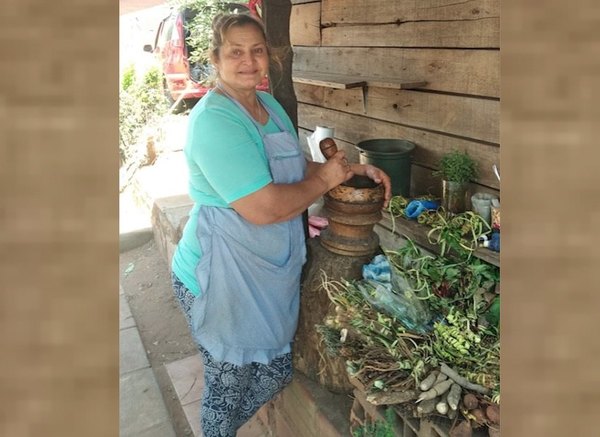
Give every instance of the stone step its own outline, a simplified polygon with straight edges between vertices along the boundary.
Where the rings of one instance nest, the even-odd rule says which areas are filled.
[[[194,203],[187,194],[173,196],[160,198],[155,200],[153,205],[151,219],[155,241],[160,252],[170,269],[172,256],[177,245],[182,235],[183,229],[189,217],[189,213]]]

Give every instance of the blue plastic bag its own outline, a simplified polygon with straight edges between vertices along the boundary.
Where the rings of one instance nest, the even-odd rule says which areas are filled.
[[[383,255],[378,255],[374,257],[370,264],[363,265],[362,273],[364,279],[368,279],[380,282],[388,285],[391,281],[391,274],[390,265],[388,259]]]
[[[393,272],[387,257],[383,255],[377,255],[371,263],[363,266],[363,281],[358,281],[356,285],[368,302],[377,309],[397,319],[409,330],[423,334],[429,331],[431,317],[425,303],[418,299],[408,281],[400,272]]]

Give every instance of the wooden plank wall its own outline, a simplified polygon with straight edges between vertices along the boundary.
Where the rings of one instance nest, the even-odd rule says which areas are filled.
[[[443,153],[454,149],[465,150],[478,161],[480,173],[471,190],[499,194],[499,182],[493,172],[492,165],[499,164],[500,58],[499,54],[500,0],[469,0],[461,2],[446,0],[333,0],[311,1],[292,0],[292,11],[290,19],[290,37],[294,52],[293,71],[307,71],[375,78],[408,78],[427,81],[427,85],[420,89],[406,90],[373,87],[342,90],[296,83],[294,87],[298,102],[298,119],[301,141],[308,154],[306,138],[318,124],[334,127],[337,144],[346,150],[352,160],[359,161],[355,145],[359,141],[376,138],[395,138],[411,140],[418,145],[413,158],[411,194],[440,193],[442,183],[431,175]]]

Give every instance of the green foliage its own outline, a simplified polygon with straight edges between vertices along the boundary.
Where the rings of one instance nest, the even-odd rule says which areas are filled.
[[[372,423],[367,423],[363,426],[356,428],[352,433],[353,437],[395,437],[396,435],[393,424],[394,424],[395,414],[391,407],[386,410],[385,416],[386,420],[384,421],[379,420]]]
[[[162,90],[162,74],[158,67],[153,67],[146,72],[142,78],[142,85],[149,91],[153,92],[157,90]]]
[[[385,251],[391,264],[395,267],[397,272],[406,278],[413,286],[417,294],[425,299],[433,313],[446,315],[453,306],[460,306],[463,312],[470,315],[475,321],[485,305],[480,299],[480,293],[487,290],[491,290],[499,280],[499,268],[474,257],[454,262],[445,257],[422,254],[420,249],[409,239],[407,245],[395,251]]]
[[[162,74],[158,67],[151,67],[142,75],[137,74],[134,66],[130,65],[125,70],[121,78],[121,87],[119,97],[119,129],[120,151],[122,162],[128,161],[133,154],[133,148],[138,142],[145,127],[157,122],[166,112],[169,107],[163,91],[162,82]]]
[[[417,289],[420,295],[427,296],[426,301],[431,311],[438,315],[433,331],[430,336],[413,350],[413,355],[422,359],[432,367],[436,367],[440,362],[444,362],[460,370],[472,381],[493,389],[499,388],[499,359],[500,347],[498,330],[483,321],[489,306],[489,295],[500,279],[499,268],[474,257],[455,262],[440,256],[423,255],[420,249],[409,239],[408,245],[396,251],[386,251],[390,262]]]
[[[488,233],[491,229],[489,225],[478,215],[470,211],[457,214],[450,214],[440,211],[436,211],[423,215],[423,221],[419,215],[418,221],[423,224],[426,219],[431,228],[427,235],[429,242],[440,246],[440,255],[444,256],[448,251],[453,250],[452,255],[458,259],[467,259],[471,257],[472,252],[476,250],[479,245],[479,238]]]
[[[186,41],[189,47],[189,51],[188,58],[191,64],[207,65],[210,63],[209,50],[212,33],[211,26],[213,18],[219,13],[231,10],[228,6],[228,2],[217,0],[171,0],[170,3],[179,8],[186,7],[194,12],[193,18],[186,23],[186,30],[189,32]]]
[[[490,306],[486,314],[486,318],[492,327],[498,328],[500,321],[500,296],[498,295],[494,300]]]
[[[444,155],[440,161],[440,169],[433,172],[433,176],[439,176],[448,181],[459,182],[467,182],[476,177],[478,173],[477,163],[465,152],[462,152],[455,150]]]
[[[130,64],[130,65],[126,67],[123,73],[121,80],[121,90],[126,91],[132,86],[135,81],[135,68],[133,64]]]
[[[491,389],[494,395],[498,393],[500,385],[499,370],[500,342],[499,331],[486,317],[493,309],[494,288],[501,278],[499,268],[476,257],[464,257],[457,259],[423,254],[413,241],[407,238],[407,244],[395,251],[386,250],[385,253],[391,265],[392,283],[405,283],[406,287],[394,291],[401,293],[410,292],[423,302],[434,316],[427,333],[418,335],[408,330],[403,321],[379,312],[360,291],[359,281],[348,282],[324,281],[323,286],[335,308],[336,316],[326,318],[325,323],[340,332],[346,330],[346,340],[340,343],[338,355],[345,356],[349,374],[360,379],[368,390],[383,389],[389,391],[401,391],[414,386],[428,371],[439,366],[443,362],[455,368],[470,381]],[[357,430],[359,436],[379,435],[373,428]]]

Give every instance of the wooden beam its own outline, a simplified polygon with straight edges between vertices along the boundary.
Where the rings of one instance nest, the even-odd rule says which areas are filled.
[[[500,18],[491,18],[478,21],[436,22],[412,22],[397,24],[359,25],[330,27],[322,29],[322,46],[347,46],[351,43],[352,47],[410,47],[463,48],[467,49],[476,48],[499,48],[500,34]]]
[[[377,24],[414,21],[475,21],[488,18],[500,18],[500,0],[467,0],[458,2],[449,0],[421,0],[417,2],[401,1],[375,1],[353,0],[322,0],[321,4],[322,14],[322,21],[325,25],[340,24]]]

